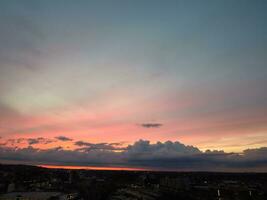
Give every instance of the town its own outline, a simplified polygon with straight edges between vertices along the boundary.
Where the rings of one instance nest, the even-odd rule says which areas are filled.
[[[176,199],[187,200],[263,200],[267,199],[267,173],[226,173],[204,172],[164,172],[142,171],[82,170],[56,169],[50,169],[41,167],[22,165],[0,165],[0,200],[101,200],[172,200]]]

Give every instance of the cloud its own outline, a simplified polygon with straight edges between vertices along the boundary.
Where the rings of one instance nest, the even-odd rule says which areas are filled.
[[[74,143],[77,146],[83,147],[84,148],[79,148],[76,150],[83,151],[90,151],[94,150],[109,151],[121,150],[125,150],[125,148],[124,147],[120,147],[120,144],[122,143],[90,143],[82,141],[78,141]]]
[[[29,147],[19,149],[10,147],[0,147],[0,159],[3,160],[21,161],[33,163],[43,163],[49,164],[53,163],[62,164],[71,164],[82,165],[95,164],[99,165],[101,164],[116,163],[116,160],[119,158],[114,152],[102,151],[83,152],[76,150],[64,150],[61,146],[49,149],[41,149],[35,148],[31,146],[27,146]]]
[[[163,124],[157,123],[144,123],[139,126],[141,126],[145,128],[158,128],[162,126],[163,126]]]
[[[165,142],[158,142],[153,144],[145,140],[139,140],[132,145],[128,145],[126,148],[106,143],[91,143],[77,140],[76,145],[82,147],[72,150],[67,150],[59,146],[59,147],[48,149],[40,149],[29,146],[24,148],[0,146],[0,159],[4,160],[21,161],[33,163],[70,165],[101,166],[142,167],[148,169],[164,170],[211,171],[267,171],[267,147],[245,150],[241,153],[226,153],[222,151],[212,151],[208,150],[204,152],[200,151],[197,147],[186,145],[179,142],[173,142],[169,141]]]
[[[43,144],[48,144],[54,142],[54,140],[46,138],[40,137],[36,138],[23,138],[11,139],[7,139],[5,142],[6,145],[13,145],[11,146],[18,145],[23,143],[27,143],[28,145]]]
[[[65,136],[58,136],[54,138],[58,139],[56,140],[65,141],[70,141],[74,140]]]
[[[80,146],[89,146],[92,144],[87,142],[82,141],[78,141],[74,143],[75,145]]]
[[[29,145],[38,144],[48,144],[53,142],[55,141],[45,138],[40,137],[38,138],[33,138],[25,139],[28,141]]]
[[[155,144],[150,144],[150,142],[145,140],[140,140],[131,145],[130,144],[127,148],[126,154],[130,155],[130,157],[137,158],[149,158],[154,157],[152,158],[164,157],[164,158],[169,157],[186,156],[184,155],[198,154],[202,152],[197,148],[192,146],[187,146],[179,142],[173,142],[169,141],[162,143],[163,142],[158,142]]]
[[[243,151],[244,156],[250,159],[251,160],[267,160],[267,147],[260,147],[262,148],[252,149],[248,149]]]

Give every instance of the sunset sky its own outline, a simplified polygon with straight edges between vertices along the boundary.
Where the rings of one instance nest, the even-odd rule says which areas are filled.
[[[108,1],[37,0],[0,0],[0,160],[15,160],[47,164],[51,163],[64,164],[82,164],[72,157],[86,158],[85,165],[121,165],[129,167],[151,167],[168,168],[160,165],[161,159],[178,159],[200,155],[209,158],[208,153],[224,156],[222,163],[230,162],[233,156],[241,160],[237,167],[246,167],[246,161],[255,155],[266,165],[257,167],[267,169],[267,138],[267,2],[263,0],[248,1],[216,0],[172,0],[116,0]],[[139,160],[132,162],[133,155],[141,155]],[[50,160],[45,155],[53,152],[54,159]],[[56,162],[61,155],[66,155],[66,159]],[[222,169],[234,167],[222,165]],[[191,165],[187,162],[182,167]],[[159,159],[155,165],[154,158]],[[101,160],[96,159],[100,154]],[[204,160],[208,163],[210,158]]]

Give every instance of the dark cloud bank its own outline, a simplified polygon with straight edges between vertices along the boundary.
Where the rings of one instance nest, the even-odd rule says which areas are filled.
[[[5,145],[0,146],[0,160],[10,161],[25,162],[35,164],[81,165],[82,166],[109,166],[132,167],[139,167],[147,169],[158,170],[196,171],[253,171],[260,172],[267,171],[267,147],[265,147],[254,149],[248,149],[239,154],[235,153],[226,153],[222,151],[209,151],[204,152],[193,146],[187,146],[179,142],[174,142],[168,141],[163,143],[159,142],[155,144],[152,144],[148,141],[140,140],[129,146],[121,148],[120,143],[92,143],[81,141],[74,142],[77,148],[73,150],[67,150],[60,147],[43,150],[35,148],[30,145],[26,148],[9,147]]]

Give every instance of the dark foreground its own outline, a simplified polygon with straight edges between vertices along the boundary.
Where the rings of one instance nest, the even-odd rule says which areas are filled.
[[[83,199],[98,200],[178,200],[247,200],[251,199],[256,200],[267,200],[267,174],[243,173],[218,173],[196,172],[189,173],[159,172],[109,171],[77,170],[55,169],[49,169],[31,166],[19,165],[0,165],[0,199],[17,200],[60,200],[68,199],[79,200]]]

